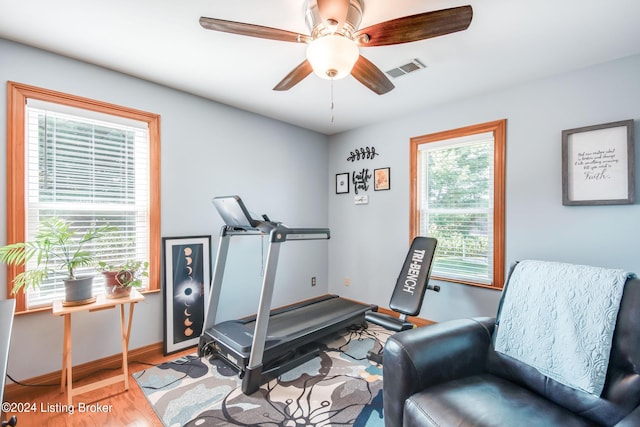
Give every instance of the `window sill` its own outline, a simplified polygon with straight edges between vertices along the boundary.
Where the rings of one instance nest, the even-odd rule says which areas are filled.
[[[498,285],[492,284],[484,284],[470,281],[466,281],[458,279],[447,278],[443,277],[431,276],[430,280],[436,280],[446,282],[472,286],[495,290],[502,291],[503,287]]]

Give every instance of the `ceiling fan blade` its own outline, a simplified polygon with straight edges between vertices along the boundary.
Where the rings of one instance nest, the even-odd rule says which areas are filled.
[[[381,46],[398,44],[427,39],[467,29],[471,22],[473,14],[472,7],[468,5],[402,17],[376,24],[356,32],[355,38],[361,46]]]
[[[390,91],[395,87],[382,71],[371,62],[361,55],[360,55],[351,72],[351,73],[358,81],[371,90],[379,95],[382,95]]]
[[[313,71],[311,65],[308,60],[305,60],[295,68],[276,85],[272,90],[279,91],[285,91],[290,89],[301,81],[309,75]]]
[[[305,43],[311,40],[309,36],[297,33],[279,29],[251,24],[206,17],[201,17],[199,21],[201,26],[206,29],[223,32],[260,38],[267,39],[299,43]]]
[[[318,9],[321,19],[331,25],[343,25],[347,18],[349,7],[349,0],[317,0]]]

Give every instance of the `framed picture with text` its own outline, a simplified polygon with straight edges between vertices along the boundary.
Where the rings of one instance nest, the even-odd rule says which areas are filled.
[[[633,204],[635,199],[635,188],[634,121],[629,120],[572,129],[562,131],[562,187],[563,205],[596,205]]]

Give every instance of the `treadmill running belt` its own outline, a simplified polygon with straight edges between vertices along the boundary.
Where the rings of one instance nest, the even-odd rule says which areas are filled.
[[[338,322],[344,319],[352,317],[354,312],[354,307],[358,312],[360,304],[339,298],[333,298],[296,309],[273,315],[269,319],[269,324],[267,330],[267,335],[268,339],[285,339],[292,336],[311,333],[325,327],[328,322]],[[253,331],[256,322],[250,322],[245,325]]]
[[[297,306],[289,310],[278,310],[270,315],[265,343],[265,351],[273,349],[283,344],[292,343],[298,340],[311,341],[305,337],[319,337],[338,331],[346,324],[364,323],[364,313],[376,308],[375,306],[363,304],[334,296],[328,299],[322,297]],[[240,355],[247,357],[251,351],[252,340],[255,327],[255,318],[235,320],[221,322],[204,333]]]

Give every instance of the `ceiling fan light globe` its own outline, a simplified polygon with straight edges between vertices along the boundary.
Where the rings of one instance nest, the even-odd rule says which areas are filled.
[[[330,34],[316,39],[309,43],[306,54],[308,62],[310,62],[315,74],[324,79],[338,79],[343,78],[349,75],[359,56],[359,50],[355,42],[341,35]]]

